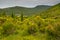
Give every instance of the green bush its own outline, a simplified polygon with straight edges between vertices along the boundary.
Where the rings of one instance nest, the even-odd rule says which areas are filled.
[[[6,19],[0,18],[0,25],[5,24],[3,23],[7,20]]]
[[[38,27],[35,25],[32,25],[28,26],[28,28],[27,33],[30,34],[36,34],[34,33],[38,32]]]
[[[6,25],[6,22],[3,26],[3,30],[2,35],[8,35],[16,33],[16,26],[15,26],[11,23],[7,23]]]

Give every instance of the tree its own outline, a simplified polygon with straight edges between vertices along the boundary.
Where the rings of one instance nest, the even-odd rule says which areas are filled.
[[[21,21],[23,21],[23,13],[21,13]]]
[[[15,16],[13,12],[12,11],[11,17],[14,18]]]

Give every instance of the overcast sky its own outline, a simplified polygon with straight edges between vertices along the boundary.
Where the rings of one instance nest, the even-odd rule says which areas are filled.
[[[33,7],[39,5],[54,5],[58,3],[60,3],[60,0],[0,0],[0,8],[2,8],[14,6],[20,6],[29,7]]]

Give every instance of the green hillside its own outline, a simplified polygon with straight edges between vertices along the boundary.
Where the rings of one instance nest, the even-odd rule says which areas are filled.
[[[3,11],[7,14],[12,14],[13,13],[19,15],[17,14],[23,13],[25,15],[30,15],[35,14],[35,13],[44,11],[49,8],[50,8],[50,6],[44,5],[40,5],[38,6],[34,7],[36,8],[32,8],[20,7],[18,6],[12,7],[1,9],[0,8],[0,13],[4,12]]]
[[[40,12],[40,16],[42,16],[44,18],[60,18],[60,3],[58,4],[54,6],[53,6],[47,10],[41,13]]]
[[[1,14],[3,14],[3,15],[0,15],[0,40],[60,40],[60,4],[58,4],[50,8],[45,10],[44,8],[47,8],[45,7],[43,8],[42,6],[37,6],[37,8],[35,7],[35,8],[30,8],[30,9],[29,8],[24,8],[24,7],[11,7],[11,8],[5,8],[5,9],[2,9],[0,10]],[[31,14],[32,16],[28,16],[26,17],[22,13],[24,13],[28,15],[28,13],[34,13],[37,12],[37,14],[33,14],[33,15]],[[18,14],[19,13],[20,14],[21,13],[21,15],[18,16],[18,15],[16,16],[14,14],[11,14],[12,13]],[[11,16],[7,15],[4,13],[11,14]],[[40,10],[44,9],[44,11],[41,13],[41,11]],[[38,15],[40,13],[40,15]],[[25,11],[23,12],[23,11]],[[19,8],[20,8],[20,9]],[[39,8],[40,8],[40,9]],[[42,8],[42,9],[41,9]],[[33,10],[32,9],[33,9]],[[21,11],[20,11],[21,10]],[[29,10],[30,10],[30,11]],[[34,10],[34,11],[33,11]],[[30,14],[29,15],[30,15]]]

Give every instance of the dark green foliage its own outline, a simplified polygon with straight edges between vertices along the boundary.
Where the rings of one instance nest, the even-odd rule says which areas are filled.
[[[2,16],[1,12],[0,14],[0,18]]]
[[[21,13],[21,21],[23,21],[23,13]]]
[[[13,13],[19,15],[21,11],[25,12],[22,14],[29,16],[34,15],[36,13],[44,11],[48,9],[49,7],[50,9],[50,6],[44,5],[40,5],[34,8],[30,8],[20,7],[19,6],[13,7],[2,9],[0,9],[0,14],[3,10],[4,12],[5,10],[6,14],[11,15],[13,10],[13,12],[15,12]]]
[[[14,18],[15,16],[14,12],[13,14],[12,12],[11,17]]]
[[[28,33],[31,34],[35,34],[37,31],[38,30],[34,27],[30,27],[29,29],[28,27]]]
[[[41,26],[41,23],[39,22],[36,24],[39,26]]]
[[[3,30],[2,35],[6,36],[12,34],[16,32],[16,28],[13,24],[9,23],[4,25],[3,26]]]
[[[6,16],[6,12],[4,10],[2,13],[2,16]]]

